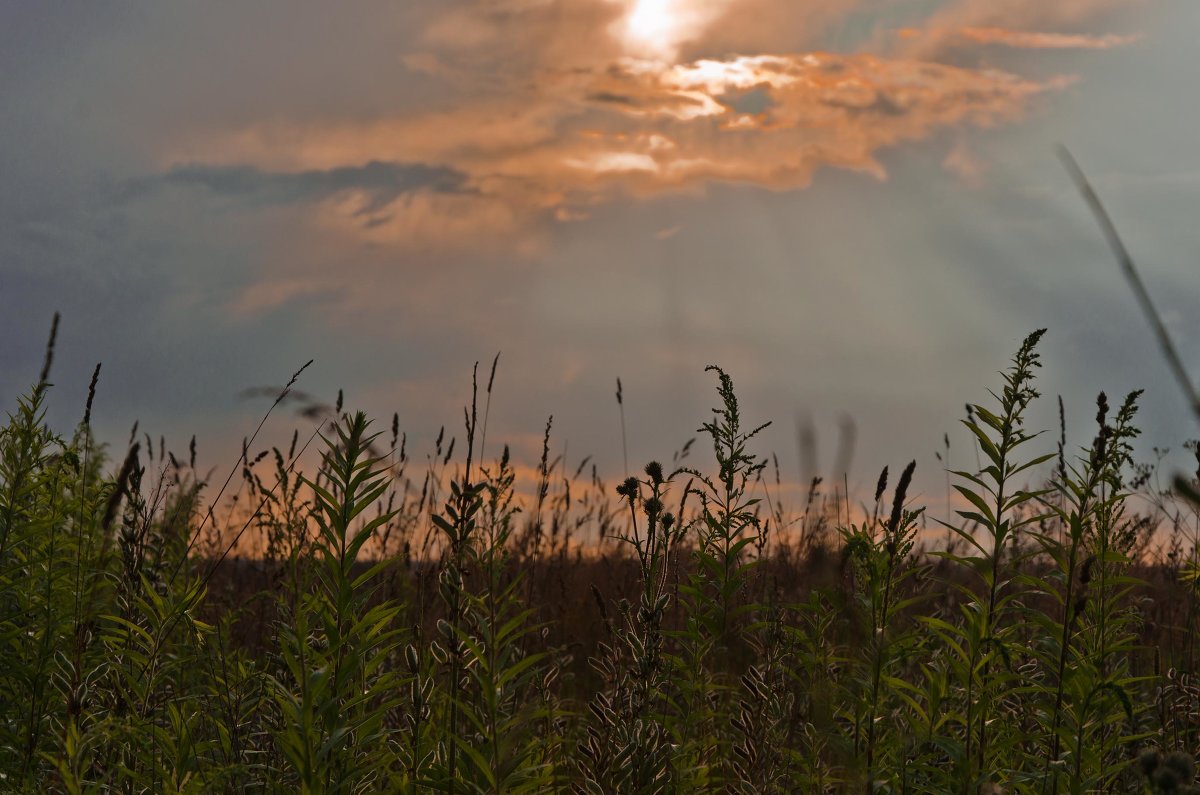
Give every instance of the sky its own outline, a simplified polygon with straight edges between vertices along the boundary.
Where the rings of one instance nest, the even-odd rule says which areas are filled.
[[[120,448],[134,420],[179,451],[197,434],[201,463],[216,467],[234,458],[270,401],[242,398],[245,388],[280,384],[311,358],[298,387],[325,403],[344,388],[347,405],[389,422],[394,411],[418,456],[444,426],[459,436],[474,364],[501,355],[489,419],[489,455],[507,442],[520,462],[536,464],[546,419],[553,414],[552,446],[572,466],[588,454],[612,480],[625,473],[615,383],[622,381],[630,463],[669,458],[695,432],[717,400],[710,363],[730,372],[748,421],[773,421],[756,449],[778,455],[785,480],[842,473],[839,437],[854,426],[849,480],[872,485],[880,468],[918,460],[918,496],[934,503],[945,491],[938,452],[950,432],[952,467],[974,461],[959,424],[965,402],[984,402],[1025,334],[1046,326],[1034,428],[1054,428],[1061,393],[1073,443],[1091,438],[1095,394],[1144,388],[1141,451],[1178,446],[1198,430],[1099,231],[1054,153],[1067,144],[1102,194],[1190,368],[1200,374],[1200,286],[1193,255],[1200,247],[1197,63],[1200,5],[1191,0],[422,0],[337,3],[263,1],[249,4],[3,3],[0,10],[0,399],[7,409],[36,380],[52,313],[62,312],[50,417],[67,428],[79,419],[93,365],[104,362],[94,414],[98,434]],[[280,412],[262,438],[281,441],[306,422]],[[801,462],[796,439],[803,426],[816,437],[816,464]]]

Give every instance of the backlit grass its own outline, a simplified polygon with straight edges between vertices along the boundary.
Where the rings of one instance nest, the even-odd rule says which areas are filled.
[[[306,476],[294,468],[307,440],[257,456],[250,444],[231,477],[243,483],[237,511],[209,508],[227,502],[226,487],[199,482],[187,458],[136,443],[111,460],[92,439],[89,404],[78,427],[63,433],[44,421],[49,371],[10,409],[0,443],[0,790],[39,792],[200,792],[969,793],[1200,792],[1193,761],[1200,739],[1200,685],[1196,684],[1197,611],[1194,479],[1181,479],[1179,492],[1150,487],[1156,473],[1133,462],[1138,392],[1114,404],[1099,396],[1092,444],[1075,452],[1024,422],[1037,391],[1039,331],[1025,339],[993,394],[973,405],[966,423],[978,447],[980,468],[950,473],[962,510],[946,530],[949,547],[929,548],[918,531],[923,509],[907,500],[914,465],[882,475],[866,511],[823,510],[817,499],[794,518],[761,497],[768,464],[726,372],[716,367],[718,409],[699,424],[712,456],[649,464],[621,484],[605,484],[596,472],[561,473],[546,444],[533,496],[517,497],[511,456],[482,459],[488,405],[467,407],[460,445],[440,440],[428,471],[415,474],[396,421],[389,432],[339,405],[321,428],[322,465]],[[1136,512],[1130,495],[1153,492],[1153,513]],[[252,538],[263,553],[251,560],[231,554]]]

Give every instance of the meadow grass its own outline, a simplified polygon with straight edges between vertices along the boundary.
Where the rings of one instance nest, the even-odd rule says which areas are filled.
[[[865,511],[822,503],[816,487],[795,512],[770,499],[770,459],[756,450],[757,422],[747,423],[728,373],[715,367],[719,405],[698,430],[712,445],[708,463],[681,451],[670,466],[652,462],[614,487],[583,465],[570,474],[550,453],[550,423],[532,495],[519,496],[509,451],[484,459],[495,362],[483,398],[464,409],[463,445],[441,438],[425,472],[413,466],[396,417],[388,434],[340,405],[311,412],[322,463],[310,476],[296,471],[307,440],[255,454],[248,439],[229,478],[207,502],[191,456],[179,458],[145,438],[111,461],[91,436],[91,392],[79,426],[62,435],[45,418],[53,339],[41,378],[7,415],[0,442],[0,790],[33,792],[958,793],[1200,792],[1193,761],[1200,741],[1200,684],[1197,680],[1197,472],[1166,489],[1132,459],[1138,392],[1113,408],[1099,396],[1092,444],[1074,453],[1024,423],[1041,364],[1038,331],[1024,340],[991,398],[972,405],[967,421],[981,466],[949,473],[961,510],[944,528],[952,543],[935,549],[919,531],[924,509],[907,499],[915,464],[905,466],[890,493],[886,468]],[[226,512],[227,490],[240,473],[237,508]],[[1139,513],[1133,493],[1154,497]],[[290,398],[294,377],[271,408]],[[235,555],[252,540],[258,555]]]

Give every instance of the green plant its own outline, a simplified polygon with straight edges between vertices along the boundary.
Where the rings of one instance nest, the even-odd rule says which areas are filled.
[[[888,717],[897,712],[896,706],[911,698],[911,687],[898,677],[906,655],[914,650],[915,637],[904,613],[922,598],[916,595],[900,597],[905,581],[921,572],[918,563],[911,559],[918,530],[916,523],[921,511],[905,511],[904,504],[915,467],[915,460],[905,468],[896,487],[890,516],[881,523],[877,515],[859,525],[842,530],[847,552],[853,567],[855,596],[863,621],[858,664],[859,681],[855,683],[850,717],[855,751],[862,761],[867,793],[873,792],[883,778],[894,779],[905,763],[903,733],[907,726]],[[876,491],[877,504],[886,486],[887,469],[881,474]]]
[[[367,417],[360,412],[338,424],[336,441],[327,440],[321,473],[324,486],[309,480],[316,502],[313,581],[279,629],[283,671],[274,680],[274,697],[281,715],[275,737],[287,767],[282,773],[301,792],[366,792],[380,789],[392,764],[385,723],[386,714],[397,705],[398,676],[385,664],[400,642],[395,623],[399,608],[386,599],[371,603],[382,566],[378,562],[362,571],[358,563],[364,546],[390,517],[383,512],[356,525],[356,520],[384,494],[388,484],[367,452],[376,435],[368,435]]]
[[[961,701],[952,718],[959,727],[958,737],[944,748],[952,760],[954,784],[965,794],[1008,774],[1002,771],[1023,758],[1011,752],[1015,734],[994,732],[1000,721],[998,696],[1014,680],[1013,652],[1016,645],[1012,615],[1017,592],[1012,586],[1020,552],[1020,531],[1039,520],[1038,514],[1021,511],[1036,500],[1041,492],[1024,488],[1019,478],[1029,477],[1034,468],[1054,457],[1051,453],[1022,460],[1018,456],[1038,434],[1025,431],[1024,411],[1039,394],[1033,385],[1034,372],[1041,362],[1036,347],[1045,330],[1038,330],[1025,339],[1004,376],[1003,391],[994,396],[998,404],[995,411],[976,403],[964,425],[973,434],[985,458],[985,465],[979,473],[958,470],[953,474],[963,482],[953,486],[969,506],[957,513],[971,524],[949,528],[964,544],[967,554],[941,553],[968,574],[964,582],[947,583],[963,595],[960,606],[961,624],[936,615],[921,618],[929,630],[938,634],[950,653],[946,660],[961,692]]]
[[[89,429],[97,370],[81,426],[64,436],[46,423],[49,365],[0,430],[0,790],[61,792],[561,792],[918,793],[1187,792],[1196,787],[1189,754],[1200,732],[1195,663],[1194,507],[1181,490],[1155,489],[1147,516],[1130,497],[1151,482],[1133,463],[1135,392],[1113,413],[1100,398],[1096,439],[1073,460],[1065,454],[1065,425],[1054,472],[1038,468],[1055,457],[1027,453],[1037,434],[1026,430],[1040,331],[1022,344],[991,407],[971,405],[966,424],[979,449],[980,470],[955,472],[961,511],[953,549],[929,549],[907,466],[885,511],[886,474],[860,513],[839,500],[837,523],[813,480],[801,513],[787,510],[778,462],[770,484],[727,375],[717,369],[720,406],[701,430],[713,441],[715,472],[690,463],[668,475],[656,462],[612,491],[585,458],[571,476],[564,456],[551,456],[548,424],[536,473],[523,484],[508,449],[486,466],[473,403],[465,412],[465,445],[441,432],[425,473],[413,473],[396,416],[388,445],[364,418],[304,401],[305,416],[330,429],[319,469],[311,479],[294,471],[306,445],[254,453],[250,438],[238,458],[241,487],[210,506],[192,454],[178,458],[136,430],[115,472]],[[1151,533],[1163,520],[1169,525],[1161,551]]]
[[[615,790],[648,794],[672,792],[680,786],[667,711],[669,670],[664,648],[663,620],[672,598],[667,586],[671,556],[682,538],[683,528],[662,502],[668,482],[658,461],[645,466],[646,482],[630,476],[616,489],[630,511],[630,532],[620,538],[634,551],[640,574],[640,592],[636,609],[623,599],[617,606],[621,622],[613,628],[613,644],[601,647],[602,654],[592,661],[606,686],[589,705],[590,718],[586,739],[581,745],[579,791],[596,794]],[[640,497],[642,487],[649,489],[649,497]]]

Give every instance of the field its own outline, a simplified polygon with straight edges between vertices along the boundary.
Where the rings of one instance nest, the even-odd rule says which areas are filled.
[[[574,795],[1200,795],[1200,223],[1197,86],[1198,0],[422,0],[258,3],[0,3],[0,794],[212,793]]]
[[[81,423],[63,435],[45,425],[52,343],[41,380],[12,408],[0,437],[0,786],[30,792],[800,792],[978,793],[1197,792],[1194,754],[1200,741],[1195,479],[1159,486],[1160,473],[1132,461],[1138,393],[1119,401],[1097,400],[1094,442],[1075,452],[1024,424],[1041,365],[1037,331],[1017,350],[998,385],[967,414],[983,466],[951,474],[961,521],[919,538],[923,509],[906,498],[913,468],[882,475],[860,510],[813,495],[797,516],[769,497],[772,477],[728,374],[715,367],[717,408],[700,429],[706,448],[669,467],[654,461],[615,487],[584,471],[563,472],[545,449],[531,493],[521,494],[510,455],[480,461],[493,379],[465,411],[462,444],[438,450],[428,471],[415,471],[395,422],[389,432],[338,406],[313,438],[255,456],[252,439],[224,484],[199,482],[188,459],[135,441],[119,459],[106,457],[91,438],[91,398]],[[309,443],[323,448],[320,470],[306,477],[293,466]]]

